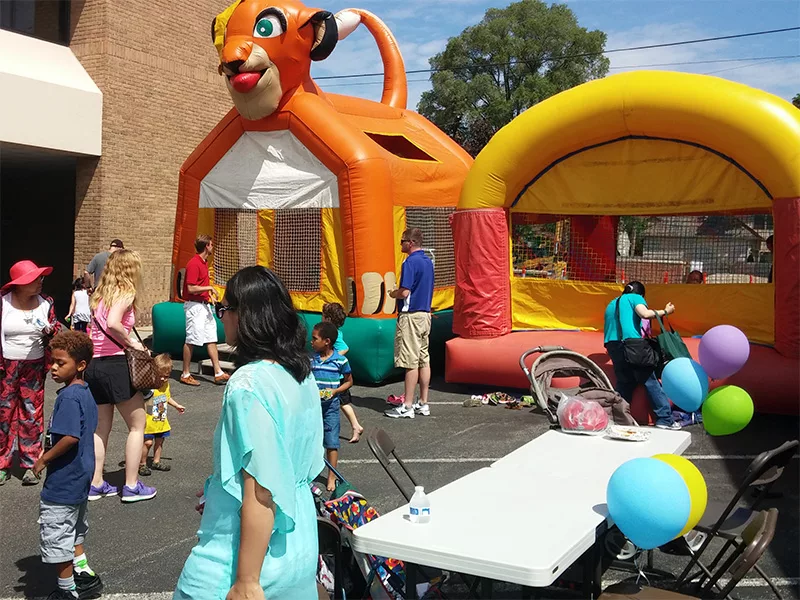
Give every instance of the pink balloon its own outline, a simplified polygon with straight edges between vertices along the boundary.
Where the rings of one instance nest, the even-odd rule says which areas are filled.
[[[744,333],[737,328],[729,325],[719,325],[709,330],[702,338],[699,345],[699,362],[711,379],[724,379],[738,372],[747,361],[749,357],[750,345]]]

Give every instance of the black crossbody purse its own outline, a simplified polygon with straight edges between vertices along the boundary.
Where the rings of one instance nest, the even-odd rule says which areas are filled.
[[[661,363],[661,354],[659,345],[657,340],[647,337],[632,338],[623,340],[619,305],[621,298],[617,298],[615,313],[618,336],[623,346],[623,354],[628,365],[634,368],[642,369],[645,368],[654,369]]]

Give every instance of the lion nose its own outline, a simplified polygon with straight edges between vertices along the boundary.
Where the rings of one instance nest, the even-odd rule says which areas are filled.
[[[228,69],[235,74],[238,74],[240,67],[246,62],[242,60],[235,60],[230,62],[224,63],[224,67]]]
[[[237,68],[244,62],[248,60],[253,49],[253,42],[245,39],[229,39],[225,45],[222,52],[222,63],[226,65],[233,65],[238,63]]]

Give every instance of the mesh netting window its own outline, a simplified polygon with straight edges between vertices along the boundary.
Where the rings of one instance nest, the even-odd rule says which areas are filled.
[[[419,228],[423,234],[423,249],[434,263],[435,287],[443,287],[455,285],[455,267],[453,239],[449,219],[454,210],[450,207],[406,207],[406,229]]]
[[[648,216],[590,217],[548,216],[512,213],[512,250],[514,276],[585,281],[623,282],[637,280],[648,283],[767,283],[772,267],[772,254],[766,244],[773,232],[773,220],[770,214],[741,215],[719,214],[700,216]]]
[[[322,228],[320,208],[302,209],[276,210],[275,215],[273,250],[273,269],[281,278],[289,291],[300,292],[310,292],[319,291],[320,285]]]
[[[255,265],[257,261],[257,234],[258,228],[257,211],[253,210],[223,209],[215,209],[214,243],[215,247],[213,263],[214,280],[215,284],[224,286],[231,277],[239,270],[247,266]]]

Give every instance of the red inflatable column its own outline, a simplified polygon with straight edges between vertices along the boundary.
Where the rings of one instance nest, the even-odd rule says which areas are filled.
[[[608,216],[571,216],[570,221],[569,257],[571,278],[579,281],[616,282],[616,236],[618,217]]]
[[[458,210],[452,215],[451,224],[453,232],[456,269],[453,330],[455,334],[465,338],[496,337],[511,332],[509,235],[506,211],[501,208]]]
[[[774,236],[773,261],[773,280],[775,287],[775,349],[784,356],[791,358],[800,358],[800,282],[800,198],[780,198],[773,201]]]

